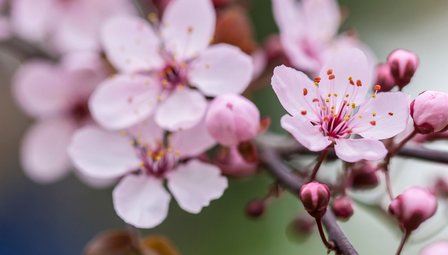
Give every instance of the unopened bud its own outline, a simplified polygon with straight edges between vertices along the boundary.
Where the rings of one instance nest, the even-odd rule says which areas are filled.
[[[258,218],[262,216],[265,210],[266,204],[265,206],[265,201],[262,199],[255,199],[253,200],[247,204],[246,209],[246,213],[249,217],[254,218]]]
[[[437,179],[435,185],[435,193],[439,196],[444,198],[448,198],[448,179],[446,178],[441,177]]]
[[[376,166],[369,162],[361,162],[358,164],[353,168],[352,169],[350,173],[351,184],[351,188],[356,189],[370,189],[376,187],[379,183],[379,178],[377,174],[377,170]]]
[[[211,135],[221,144],[227,146],[232,146],[240,144],[238,143],[249,141],[257,136],[260,129],[260,113],[258,109],[251,101],[240,95],[229,95],[217,96],[210,105],[206,118],[206,126]]]
[[[427,246],[421,250],[420,255],[447,255],[448,253],[448,241],[438,241]]]
[[[258,157],[254,146],[252,146],[252,150],[240,150],[238,147],[240,146],[233,146],[229,148],[222,148],[218,156],[218,159],[216,163],[222,171],[222,173],[229,176],[242,177],[248,176],[254,174],[257,169],[258,163]],[[247,153],[254,154],[256,155],[242,155],[242,153]]]
[[[354,211],[352,203],[353,203],[351,199],[347,196],[338,196],[333,202],[332,206],[332,210],[337,218],[344,220],[347,220],[353,215]]]
[[[395,82],[394,78],[391,73],[390,67],[389,65],[384,63],[385,64],[379,64],[376,69],[376,84],[382,85],[381,86],[381,91],[386,92],[386,91],[390,91],[395,86]]]
[[[397,49],[390,54],[388,58],[387,63],[390,67],[391,73],[394,78],[396,84],[401,88],[409,84],[417,69],[419,64],[418,56],[414,53],[403,49]]]
[[[311,183],[304,184],[301,189],[299,195],[300,199],[308,213],[315,218],[319,218],[323,217],[326,212],[330,199],[330,191],[327,185],[317,182],[309,182]]]
[[[435,196],[432,192],[427,189],[419,187],[412,187],[407,190],[398,196],[393,200],[389,206],[389,213],[395,217],[400,223],[404,231],[410,232],[416,229],[425,221],[432,217],[435,213],[437,209],[437,200]]]
[[[414,101],[411,104],[411,115],[414,121],[414,125],[417,132],[424,134],[429,134],[429,133],[445,131],[448,127],[448,94],[443,92],[435,91],[425,91],[416,97]]]

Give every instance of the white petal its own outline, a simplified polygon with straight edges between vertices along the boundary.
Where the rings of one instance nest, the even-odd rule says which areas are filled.
[[[62,178],[70,171],[71,163],[67,153],[67,149],[76,127],[70,120],[64,119],[55,119],[37,123],[29,130],[24,139],[21,152],[21,160],[26,174],[33,180],[39,183],[48,183],[56,181]]]
[[[341,159],[347,162],[353,163],[362,160],[381,160],[387,155],[387,151],[383,143],[377,140],[365,139],[340,139],[336,141],[335,148],[336,155]]]
[[[130,171],[135,170],[139,167],[140,161],[137,157],[137,154],[131,144],[132,140],[118,132],[108,131],[95,127],[91,126],[82,128],[76,132],[69,147],[69,153],[74,164],[84,175],[96,178],[109,178],[120,177]]]
[[[198,58],[191,64],[191,68],[189,74],[189,79],[191,84],[197,87],[205,94],[209,96],[215,96],[223,94],[232,93],[240,94],[244,91],[251,81],[253,73],[253,64],[251,58],[243,52],[237,47],[225,44],[219,44],[210,47],[200,54]]]
[[[198,124],[194,127],[189,129],[183,130],[176,132],[171,136],[170,143],[175,151],[179,153],[182,158],[188,157],[197,156],[214,146],[217,143],[209,133],[203,120]]]
[[[289,115],[284,115],[281,119],[281,126],[290,133],[292,134],[297,141],[308,149],[312,151],[320,151],[324,149],[330,145],[331,141],[326,137],[325,137],[317,126],[313,126],[310,122],[302,117],[296,116],[298,117],[293,117]]]
[[[206,49],[213,37],[216,20],[216,15],[212,4],[210,0],[178,0],[174,1],[171,1],[165,10],[163,20],[161,27],[161,33],[165,44],[165,48],[174,55],[175,58],[179,60],[185,60],[194,57],[202,51]]]
[[[109,129],[120,129],[127,128],[145,119],[150,116],[156,106],[159,94],[159,87],[157,83],[148,76],[140,75],[121,75],[110,78],[101,83],[91,96],[89,103],[89,107],[93,117],[99,124]]]
[[[148,119],[137,124],[128,129],[129,133],[135,138],[137,139],[139,143],[143,145],[147,145],[151,146],[155,144],[159,144],[163,142],[163,140],[164,130],[157,125],[152,117],[148,118]]]
[[[169,204],[171,197],[164,187],[161,181],[157,179],[143,175],[138,176],[134,175],[129,175],[122,179],[113,192],[113,200],[116,213],[127,223],[139,228],[152,228],[162,223],[167,216],[169,208]]]
[[[186,88],[179,89],[172,94],[164,101],[159,106],[155,115],[155,122],[163,128],[172,131],[191,128],[201,121],[205,113],[207,106],[207,102],[203,95],[196,91]]]
[[[103,44],[108,58],[116,68],[123,72],[133,72],[151,69],[161,67],[164,62],[159,53],[161,44],[159,39],[147,21],[136,17],[116,17],[106,22],[103,26],[101,35]]]
[[[228,185],[227,179],[221,175],[219,168],[213,165],[201,162],[197,160],[191,160],[187,164],[181,165],[167,176],[168,180],[168,187],[181,208],[188,212],[197,214],[203,209],[201,208],[208,206],[212,200],[220,198]]]

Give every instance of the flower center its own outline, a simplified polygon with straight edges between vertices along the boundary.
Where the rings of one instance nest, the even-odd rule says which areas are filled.
[[[163,178],[167,172],[173,169],[177,161],[176,155],[170,148],[166,148],[162,145],[158,145],[155,149],[151,149],[149,146],[145,146],[138,148],[139,156],[141,160],[141,168],[145,174],[159,178]]]
[[[160,72],[160,78],[162,86],[163,89],[166,90],[171,91],[179,87],[185,86],[187,85],[186,68],[183,64],[172,63],[168,63]]]
[[[75,103],[71,109],[70,114],[74,120],[78,123],[82,123],[86,121],[86,120],[90,118],[90,113],[87,101],[82,101]]]

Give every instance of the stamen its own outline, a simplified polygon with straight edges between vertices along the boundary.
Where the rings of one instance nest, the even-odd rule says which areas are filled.
[[[370,124],[373,126],[376,126],[376,121],[372,120],[371,122],[370,120]]]
[[[305,87],[303,90],[303,94],[305,97],[308,93],[308,91]]]

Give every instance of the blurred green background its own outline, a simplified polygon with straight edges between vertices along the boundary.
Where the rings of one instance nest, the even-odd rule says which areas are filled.
[[[21,138],[31,121],[15,105],[10,92],[10,77],[18,63],[6,52],[1,52],[0,59],[0,237],[0,255],[15,254],[58,254],[71,255],[80,254],[85,244],[99,231],[124,227],[123,222],[116,216],[112,206],[110,189],[97,190],[87,187],[73,175],[56,184],[43,186],[34,183],[25,177],[20,168],[18,154]],[[306,255],[325,254],[325,250],[316,235],[301,243],[288,240],[286,233],[287,225],[301,209],[294,197],[288,194],[273,202],[261,220],[248,220],[244,214],[245,203],[253,198],[264,195],[272,180],[263,173],[253,179],[232,181],[223,198],[213,203],[198,216],[183,212],[173,203],[167,220],[158,228],[143,233],[163,234],[170,237],[184,255],[294,255]],[[379,0],[375,1],[341,0],[340,4],[348,8],[349,16],[341,30],[354,27],[358,31],[360,38],[372,48],[381,62],[391,50],[400,47],[409,49],[418,53],[421,59],[420,68],[414,81],[407,91],[414,96],[420,91],[431,88],[448,92],[448,1],[440,0]],[[342,225],[347,234],[362,255],[394,254],[399,237],[371,215],[357,207],[355,215],[349,222]],[[251,15],[256,26],[257,36],[261,40],[277,30],[271,14],[270,0],[254,0]],[[272,116],[273,130],[280,131],[277,123],[283,112],[269,87],[256,95],[256,100],[264,116]],[[423,242],[409,245],[403,254],[416,254]]]

